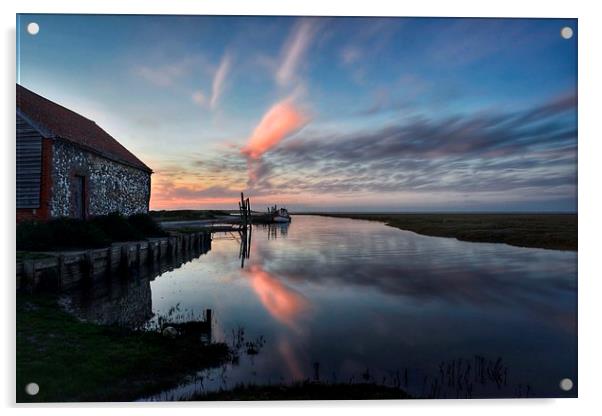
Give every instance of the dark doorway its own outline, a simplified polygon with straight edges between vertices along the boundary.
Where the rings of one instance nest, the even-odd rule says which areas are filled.
[[[81,219],[86,219],[85,189],[85,177],[80,175],[75,175],[74,178],[73,196],[74,208],[74,217]]]

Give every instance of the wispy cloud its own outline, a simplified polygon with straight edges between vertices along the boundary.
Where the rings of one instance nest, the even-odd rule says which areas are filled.
[[[211,109],[215,108],[224,90],[226,82],[226,78],[230,69],[230,63],[231,59],[229,54],[225,53],[222,58],[220,64],[217,69],[214,76],[212,86],[212,94],[209,103]]]
[[[341,60],[344,65],[351,65],[358,61],[362,57],[362,53],[361,49],[355,46],[347,45],[341,52]]]
[[[232,56],[227,50],[222,56],[218,65],[212,64],[203,56],[196,56],[180,59],[164,65],[138,65],[132,68],[132,74],[155,86],[164,88],[171,87],[178,92],[190,94],[191,100],[198,105],[212,110],[216,109],[227,86],[232,64]],[[206,89],[200,88],[190,91],[188,86],[191,81],[211,78],[211,87]]]
[[[193,102],[202,107],[208,108],[212,110],[216,109],[220,99],[227,85],[227,78],[230,71],[232,58],[230,54],[226,51],[223,55],[218,66],[214,71],[212,80],[211,93],[210,95],[206,94],[202,89],[194,90],[191,96]]]
[[[403,25],[403,19],[380,18],[357,18],[353,32],[348,34],[345,44],[339,52],[339,63],[349,72],[351,80],[358,85],[363,85],[367,83],[370,73],[373,69],[374,63],[379,61],[379,55],[386,47],[390,42],[393,36]]]
[[[276,72],[276,80],[279,85],[284,86],[291,84],[296,78],[299,65],[304,61],[304,57],[317,30],[316,24],[315,20],[305,19],[299,22],[293,29],[282,50],[282,54],[280,64]]]
[[[133,73],[148,82],[160,87],[165,87],[172,86],[180,78],[190,72],[193,62],[190,60],[182,60],[182,61],[170,64],[159,66],[154,66],[140,65],[133,68]]]
[[[544,37],[538,40],[532,35],[527,35],[529,26],[525,19],[514,19],[511,23],[502,19],[450,19],[445,26],[440,27],[435,38],[424,52],[426,57],[432,60],[433,65],[443,65],[448,68],[458,67],[475,63],[494,55],[505,56],[511,48],[515,54],[519,48],[523,48],[533,42],[548,42],[551,37]]]
[[[543,199],[548,198],[571,197],[576,185],[576,124],[570,116],[576,110],[576,97],[571,94],[554,99],[535,107],[510,113],[490,113],[440,119],[417,118],[406,123],[390,126],[374,131],[332,136],[299,137],[280,146],[270,156],[273,186],[301,193],[398,192],[406,191],[487,193],[489,198],[509,192],[527,199],[535,194]],[[303,172],[294,178],[286,178],[281,174],[288,171]]]
[[[192,93],[192,101],[201,106],[206,106],[208,101],[207,97],[202,90],[197,90]]]

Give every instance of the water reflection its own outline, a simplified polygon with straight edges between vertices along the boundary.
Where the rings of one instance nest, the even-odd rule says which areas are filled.
[[[141,328],[153,317],[150,279],[146,278],[136,278],[129,280],[114,279],[93,286],[72,291],[63,296],[62,300],[66,307],[71,310],[80,318],[88,321],[106,325],[115,325],[133,328]]]
[[[259,225],[259,227],[267,231],[268,239],[286,238],[288,233],[288,229],[291,223],[275,223],[273,224],[269,224]]]
[[[277,276],[271,274],[265,270],[259,264],[253,264],[245,272],[249,278],[252,286],[259,299],[268,312],[277,320],[282,323],[297,331],[301,329],[297,324],[296,319],[299,315],[307,310],[309,306],[308,300],[299,292],[283,284]]]
[[[89,313],[110,317],[108,303],[127,317],[126,307],[141,311],[138,321],[151,309],[154,315],[165,315],[176,305],[193,315],[209,308],[214,311],[213,339],[233,344],[241,327],[246,336],[238,361],[221,369],[202,372],[197,380],[165,393],[164,397],[177,398],[196,392],[232,387],[240,383],[263,383],[286,382],[317,377],[325,381],[360,382],[367,380],[399,386],[416,395],[435,397],[548,397],[575,396],[576,390],[566,393],[557,388],[560,378],[577,378],[576,300],[577,274],[576,253],[513,247],[499,244],[468,243],[451,239],[426,237],[372,222],[332,218],[297,216],[285,227],[253,226],[252,239],[216,234],[208,254],[149,280],[145,290],[136,286],[122,292],[125,300],[100,300],[90,309],[106,311]],[[247,354],[246,342],[262,341],[257,354]]]
[[[84,320],[104,325],[114,325],[136,329],[148,328],[151,321],[159,321],[161,317],[155,315],[153,311],[152,300],[151,282],[157,277],[165,273],[175,270],[209,251],[210,247],[193,247],[190,251],[156,261],[146,263],[142,266],[125,272],[121,272],[103,279],[81,285],[61,294],[61,302],[65,308]],[[175,307],[168,312],[167,317],[171,317],[179,309]]]

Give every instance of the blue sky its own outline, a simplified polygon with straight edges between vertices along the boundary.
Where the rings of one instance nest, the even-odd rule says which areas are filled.
[[[577,84],[577,21],[572,19],[314,18],[278,17],[63,15],[18,15],[18,83],[94,120],[154,169],[151,208],[232,208],[238,192],[246,191],[259,207],[279,202],[297,210],[432,211],[576,210]],[[28,35],[25,28],[33,20],[41,26],[36,36]],[[563,40],[559,30],[569,25],[576,35]]]

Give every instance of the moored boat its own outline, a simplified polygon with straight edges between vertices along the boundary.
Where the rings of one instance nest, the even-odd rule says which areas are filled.
[[[272,221],[278,223],[286,223],[291,222],[291,218],[286,208],[279,208],[278,209],[276,205],[273,207],[269,207],[269,212],[272,217]]]

